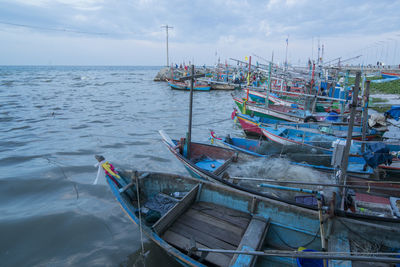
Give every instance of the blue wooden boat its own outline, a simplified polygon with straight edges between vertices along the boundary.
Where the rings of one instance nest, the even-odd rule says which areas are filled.
[[[315,132],[306,131],[299,129],[287,127],[284,125],[280,125],[268,126],[264,124],[259,126],[264,135],[270,140],[276,143],[287,146],[297,146],[308,147],[311,149],[315,149],[327,154],[332,154],[333,150],[333,143],[345,139],[334,136]],[[384,164],[379,164],[378,168],[388,174],[395,175],[400,175],[400,161],[398,156],[392,158],[392,164],[388,165]],[[366,164],[365,160],[361,156],[362,154],[361,149],[362,143],[354,140],[350,148],[350,154],[354,155],[353,160],[357,160],[362,164]],[[389,150],[396,153],[400,152],[400,144],[387,143],[381,142],[387,146]],[[368,143],[377,143],[372,141]]]
[[[190,156],[185,155],[187,152],[185,148],[186,144],[184,138],[180,140],[172,140],[165,132],[160,131],[164,143],[172,154],[179,160],[192,176],[202,181],[209,181],[225,185],[240,190],[268,198],[289,204],[316,210],[316,205],[315,200],[310,192],[301,188],[292,190],[293,192],[289,193],[283,192],[288,188],[282,188],[261,184],[263,178],[252,181],[246,181],[240,184],[237,177],[229,177],[228,168],[232,168],[237,162],[241,164],[249,160],[247,156],[235,150],[196,142],[191,142],[190,147]],[[400,223],[400,219],[392,217],[392,207],[386,203],[384,208],[388,211],[384,214],[379,212],[363,213],[357,210],[351,211],[343,210],[339,208],[334,211],[337,216],[356,218],[364,220],[381,220]],[[390,185],[385,185],[386,188],[377,188],[381,190],[386,190],[385,202],[389,202],[390,194]],[[323,196],[327,199],[335,199],[331,198],[329,189],[325,189],[327,193]],[[310,202],[303,200],[308,197],[312,198]],[[373,202],[373,199],[366,199],[366,202]],[[299,182],[301,182],[301,177],[298,178]],[[365,189],[369,189],[368,185]],[[254,161],[254,158],[249,159]],[[399,191],[400,189],[393,189]],[[372,204],[367,206],[373,206]]]
[[[106,178],[113,194],[128,217],[154,242],[178,262],[185,266],[294,266],[298,261],[308,265],[297,266],[321,266],[323,258],[329,266],[351,266],[354,260],[372,262],[400,262],[399,253],[394,253],[390,248],[400,247],[400,240],[396,237],[400,235],[399,225],[374,225],[347,218],[327,218],[320,212],[302,208],[212,183],[178,175],[148,172],[120,171],[116,176],[107,172]],[[383,249],[372,257],[355,251],[352,242],[362,242],[366,232],[369,238],[364,238],[372,243],[380,244]],[[295,251],[301,247],[307,247],[305,251]],[[321,252],[323,245],[328,252]]]
[[[289,146],[297,145],[309,147],[311,149],[316,149],[320,151],[328,153],[332,153],[333,149],[333,143],[340,138],[332,135],[322,134],[314,131],[310,131],[303,129],[291,127],[287,127],[286,125],[268,125],[264,124],[259,126],[265,137],[274,142],[282,145]],[[355,155],[358,154],[361,149],[361,143],[355,143],[351,146],[350,153]]]
[[[280,121],[262,117],[252,116],[241,114],[234,110],[233,116],[237,118],[242,128],[247,135],[252,135],[256,136],[263,135],[261,129],[257,126],[262,125],[267,125],[265,126],[273,127],[278,124],[288,128],[293,128],[304,131],[327,134],[343,138],[347,137],[348,125],[344,123],[312,122],[314,123],[296,123],[292,122]],[[366,134],[366,140],[370,140],[381,139],[384,132],[374,129],[368,128]],[[352,140],[362,140],[362,126],[354,126],[353,131]]]
[[[252,156],[259,157],[267,158],[272,156],[271,154],[267,155],[265,149],[262,148],[271,143],[267,141],[242,138],[234,137],[219,138],[212,130],[210,133],[210,139],[212,144],[216,144],[220,146],[236,150],[236,151],[247,154]],[[364,170],[365,162],[358,157],[349,157],[348,174],[360,178],[370,178],[374,173],[372,168],[368,167]],[[330,166],[318,165],[305,163],[303,157],[300,162],[291,161],[290,164],[313,168],[322,171],[332,173],[334,172],[334,168]]]

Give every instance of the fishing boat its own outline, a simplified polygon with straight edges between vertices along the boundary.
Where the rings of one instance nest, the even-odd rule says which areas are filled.
[[[230,83],[214,81],[212,81],[210,82],[211,86],[211,89],[214,90],[233,90],[237,88],[234,84]]]
[[[190,85],[184,82],[174,81],[175,80],[170,80],[169,79],[168,84],[172,89],[183,90],[190,90]],[[193,89],[197,91],[209,91],[211,90],[211,86],[206,84],[196,83],[195,82]]]
[[[383,78],[400,78],[400,73],[395,73],[385,72],[381,72],[382,79]]]
[[[231,118],[234,119],[236,118],[246,135],[250,136],[263,137],[263,136],[261,129],[257,126],[261,123],[277,123],[282,121],[280,121],[263,117],[259,117],[246,115],[236,111],[238,110],[235,108],[231,115]]]
[[[168,85],[173,89],[182,90],[186,90],[187,85],[186,84],[185,82],[181,82],[172,80],[168,80]]]
[[[190,142],[190,150],[188,154],[188,145],[185,139],[177,140],[173,140],[164,131],[159,131],[163,141],[169,150],[183,165],[193,177],[203,181],[207,180],[213,182],[229,186],[236,189],[291,204],[312,209],[315,208],[315,199],[308,201],[300,195],[304,193],[308,194],[312,191],[302,188],[290,188],[295,193],[282,193],[283,188],[275,185],[268,185],[265,183],[259,184],[267,178],[263,177],[255,180],[237,177],[229,177],[228,168],[233,168],[236,162],[241,164],[246,162],[246,157],[241,153],[232,149],[194,142]],[[385,195],[384,208],[379,212],[372,211],[367,214],[360,210],[349,211],[346,209],[335,209],[335,215],[355,218],[359,218],[363,220],[384,220],[400,223],[400,219],[393,217],[393,213],[391,205],[387,204],[391,196],[389,188],[378,188],[386,191],[387,195]],[[370,210],[376,203],[376,198],[365,197],[368,206]],[[326,193],[325,198],[333,200],[335,194],[332,190],[326,189]],[[356,205],[357,197],[357,193],[355,198],[351,197]],[[299,184],[303,183],[298,181],[299,177],[295,179]],[[323,186],[324,182],[318,185]],[[313,199],[310,195],[305,195],[307,196]],[[386,213],[381,213],[383,209]],[[291,183],[297,183],[293,180]]]
[[[268,96],[269,103],[273,105],[279,105],[283,106],[294,107],[304,110],[305,108],[304,104],[299,103],[299,98],[293,98],[283,97],[271,92]],[[315,109],[318,112],[327,112],[334,111],[340,114],[340,110],[337,103],[333,103],[332,101],[317,101]],[[252,101],[260,103],[264,103],[267,96],[266,92],[251,90],[248,88],[246,88],[248,96]]]
[[[210,139],[211,143],[223,147],[231,149],[255,157],[270,158],[276,155],[282,154],[282,150],[278,151],[279,150],[272,151],[272,143],[268,141],[242,138],[236,137],[232,137],[229,135],[224,138],[218,137],[214,131],[210,131]],[[369,166],[365,168],[365,161],[361,160],[357,157],[349,157],[348,174],[355,177],[368,179],[372,177],[374,173],[373,169]],[[324,165],[309,164],[306,162],[304,154],[299,157],[299,162],[291,161],[290,160],[290,164],[312,168],[325,172],[333,173],[336,170],[330,166],[330,161],[328,158],[328,164]],[[320,158],[322,155],[314,155]],[[313,156],[308,154],[308,157]]]
[[[383,196],[389,194],[395,197],[400,197],[400,182],[393,182],[393,183],[379,179],[374,179],[374,170],[368,166],[364,169],[365,162],[358,157],[349,157],[349,160],[347,173],[348,175],[347,184],[360,187],[356,191],[364,193],[367,188],[371,193]],[[211,144],[215,144],[219,146],[235,150],[236,151],[253,157],[268,158],[275,157],[271,152],[271,142],[260,139],[250,139],[235,137],[228,135],[224,138],[218,137],[215,132],[211,131],[210,134],[210,138]],[[306,164],[305,157],[308,158],[312,155],[298,154],[297,153],[289,156],[291,165],[295,165],[317,169],[322,172],[334,173],[335,169],[329,165]],[[382,201],[388,204],[390,201],[390,197]],[[320,163],[322,155],[315,155],[319,160]],[[282,151],[275,151],[275,153],[280,155]],[[328,164],[330,164],[330,159],[326,157],[325,161],[328,160]],[[391,191],[387,189],[397,188],[395,190]],[[381,190],[380,186],[386,189]],[[400,167],[397,164],[396,167]]]
[[[339,116],[336,112],[335,114],[325,113],[312,113],[308,111],[295,108],[287,106],[273,105],[268,105],[268,107],[262,104],[233,96],[233,99],[239,110],[244,114],[252,116],[263,117],[276,120],[289,121],[298,123],[305,122],[312,122],[329,121],[338,120]]]
[[[337,141],[340,137],[325,134],[311,131],[307,131],[301,128],[289,127],[285,125],[281,125],[277,124],[272,126],[272,125],[263,124],[258,126],[264,135],[266,137],[273,142],[283,145],[288,146],[293,146],[293,145],[310,147],[308,148],[312,149],[316,149],[323,152],[332,153],[333,151],[333,143]],[[361,144],[356,144],[351,146],[351,153],[355,155],[361,150]]]
[[[333,150],[333,144],[341,140],[344,141],[344,139],[339,137],[320,133],[301,130],[302,129],[289,128],[284,125],[269,126],[265,125],[258,125],[263,134],[271,141],[285,146],[295,146],[308,147],[311,149],[315,149],[327,154],[332,154]],[[384,176],[388,175],[397,176],[400,174],[400,162],[399,157],[400,145],[398,144],[371,141],[365,145],[375,144],[380,143],[387,147],[387,151],[382,155],[384,164],[379,163],[378,168],[384,172]],[[350,147],[350,153],[356,158],[358,156],[360,163],[365,165],[368,163],[361,156],[363,155],[362,148],[362,142],[354,141]],[[377,152],[372,151],[371,154],[376,154]],[[394,156],[391,155],[393,151]]]
[[[293,266],[299,262],[299,266],[323,266],[323,261],[330,266],[349,266],[360,261],[368,263],[375,262],[399,262],[398,254],[389,249],[400,247],[400,229],[398,225],[382,225],[366,223],[348,218],[331,217],[323,213],[323,208],[320,202],[318,210],[310,210],[207,182],[178,175],[150,172],[122,171],[110,173],[106,169],[106,178],[112,192],[127,216],[155,243],[178,262],[185,266]],[[366,249],[375,245],[380,244],[379,250]],[[359,244],[366,244],[364,250],[360,248]]]
[[[240,113],[235,109],[232,114],[232,118],[236,117],[246,135],[263,136],[263,134],[259,126],[260,125],[266,125],[272,127],[276,125],[280,125],[289,128],[293,129],[293,128],[316,133],[322,133],[331,135],[343,138],[347,136],[348,127],[348,123],[328,123],[330,122],[297,123],[275,120],[267,118],[254,116],[245,115]],[[378,131],[377,129],[369,128],[369,126],[366,130],[366,140],[374,140],[381,139],[385,131]],[[354,126],[353,129],[352,140],[362,140],[362,127],[358,126]]]

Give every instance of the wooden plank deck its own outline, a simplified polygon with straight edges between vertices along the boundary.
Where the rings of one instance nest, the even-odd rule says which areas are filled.
[[[194,205],[190,208],[197,210],[201,212],[220,219],[234,225],[244,229],[246,229],[250,221],[251,217],[249,214],[221,206],[211,203],[199,202]]]
[[[194,204],[171,225],[162,237],[172,245],[187,252],[190,247],[190,239],[193,238],[196,242],[196,246],[204,248],[236,250],[250,221],[250,215],[243,212],[237,211],[214,204],[201,202],[198,202]],[[230,254],[209,253],[204,260],[219,266],[228,266],[233,256]]]

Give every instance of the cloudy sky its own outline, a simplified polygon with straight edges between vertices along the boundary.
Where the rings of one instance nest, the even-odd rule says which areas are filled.
[[[262,62],[262,58],[270,59],[273,51],[274,61],[281,62],[285,61],[286,41],[288,37],[288,61],[296,65],[305,63],[310,57],[317,59],[319,43],[324,45],[324,62],[340,57],[346,59],[360,55],[358,59],[347,61],[349,63],[375,63],[379,60],[389,64],[400,64],[400,1],[392,0],[276,0],[262,1],[250,0],[246,1],[226,0],[164,0],[10,0],[0,0],[0,38],[2,51],[0,59],[0,65],[166,65],[166,32],[161,26],[167,24],[173,27],[169,32],[169,46],[170,62],[178,63],[191,61],[197,64],[214,64],[219,56],[222,61],[233,58],[244,60],[245,56],[253,55],[253,61]]]

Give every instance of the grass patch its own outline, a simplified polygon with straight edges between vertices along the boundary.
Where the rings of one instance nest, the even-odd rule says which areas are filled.
[[[371,83],[370,89],[371,87],[371,92],[376,93],[374,92],[393,94],[400,94],[400,80],[396,80],[390,82],[378,84]]]
[[[370,103],[382,103],[387,102],[390,100],[382,98],[377,98],[373,97],[371,98],[370,99]]]
[[[391,109],[392,105],[381,105],[377,106],[369,106],[369,108],[374,110],[380,113],[383,113]]]
[[[377,84],[379,83],[370,83],[370,92],[373,93],[377,93],[396,94],[400,94],[400,80],[396,80],[390,82]],[[348,84],[350,85],[354,85],[355,81],[355,77],[349,77],[348,80]],[[372,77],[367,77],[367,80],[371,80],[369,81],[381,79],[383,78],[380,76],[374,76]]]

